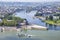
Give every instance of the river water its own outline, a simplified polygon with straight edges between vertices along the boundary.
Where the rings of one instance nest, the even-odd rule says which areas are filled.
[[[36,11],[32,11],[29,13],[24,12],[26,11],[23,11],[15,13],[18,14],[15,16],[19,16],[19,17],[27,19],[28,23],[31,24],[43,25],[45,24],[42,22],[42,21],[35,17],[34,16],[36,13]]]
[[[15,34],[18,34],[14,31],[10,32],[9,31],[1,33],[0,31],[0,40],[60,40],[60,31],[53,31],[49,30],[51,31],[47,31],[35,30],[29,30],[28,29],[27,34],[32,35],[33,35],[31,38],[27,37],[19,37]]]
[[[27,20],[29,23],[30,24],[34,24],[46,27],[48,27],[49,30],[60,30],[60,26],[51,25],[47,24],[38,18],[35,17],[34,15],[35,15],[37,11],[32,11],[28,13],[25,12],[27,11],[19,11],[21,12],[16,12],[16,16],[20,16],[19,17],[27,19]]]

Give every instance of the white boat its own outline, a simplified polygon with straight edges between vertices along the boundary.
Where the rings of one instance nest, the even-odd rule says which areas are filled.
[[[18,34],[20,33],[16,34],[19,36],[17,37],[29,37],[29,38],[33,36],[34,35],[26,34]]]

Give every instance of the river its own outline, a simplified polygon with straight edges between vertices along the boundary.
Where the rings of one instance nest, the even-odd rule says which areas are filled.
[[[16,12],[16,16],[27,19],[27,20],[29,24],[34,24],[46,27],[48,27],[49,30],[60,30],[60,26],[51,25],[47,24],[38,18],[35,17],[34,15],[35,15],[37,11],[32,11],[28,13],[25,12],[27,11],[19,11],[21,12]]]
[[[36,13],[36,11],[32,11],[29,13],[24,12],[26,11],[23,11],[15,13],[18,14],[15,16],[19,16],[19,17],[27,19],[28,23],[30,24],[34,24],[41,25],[41,26],[45,24],[42,22],[42,21],[35,17],[34,16]]]
[[[22,38],[18,36],[16,34],[18,33],[16,31],[12,31],[0,32],[0,40],[60,40],[60,30],[59,30],[60,28],[58,27],[57,26],[55,31],[54,29],[55,29],[52,25],[48,26],[49,25],[46,26],[46,23],[43,22],[37,18],[33,18],[35,13],[37,12],[35,11],[33,11],[29,13],[24,12],[26,11],[22,11],[20,12],[16,12],[16,16],[18,16],[22,18],[26,18],[30,24],[34,24],[42,26],[50,27],[49,28],[48,32],[46,29],[45,31],[41,30],[28,30],[27,29],[26,34],[33,35],[31,38],[27,37],[23,37],[25,38],[22,37]],[[58,31],[56,31],[57,29]],[[25,33],[24,31],[23,33]],[[52,31],[52,29],[53,29],[53,30]]]

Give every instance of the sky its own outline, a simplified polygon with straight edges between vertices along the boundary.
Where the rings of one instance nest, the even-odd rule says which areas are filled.
[[[1,1],[6,2],[51,2],[58,1],[59,3],[60,0],[0,0],[1,3]]]

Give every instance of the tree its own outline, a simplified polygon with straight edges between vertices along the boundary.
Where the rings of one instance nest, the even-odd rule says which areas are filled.
[[[50,20],[53,20],[53,16],[51,14],[49,17]]]
[[[48,20],[48,16],[46,16],[46,20]]]
[[[23,22],[24,19],[23,19],[19,17],[13,17],[14,19],[12,20]]]

